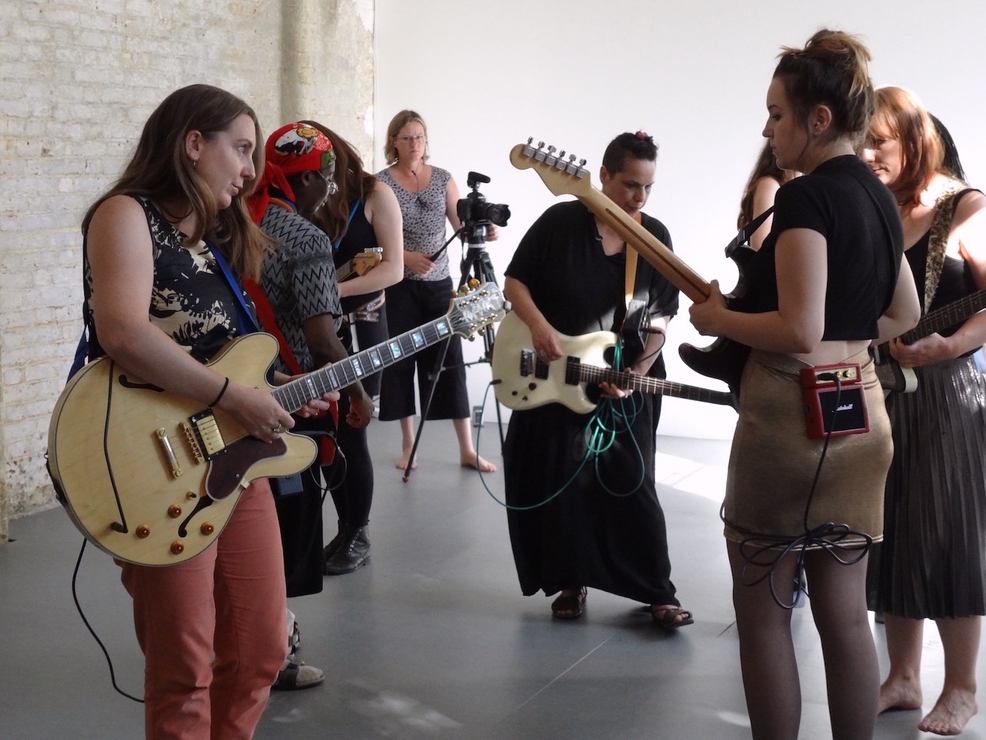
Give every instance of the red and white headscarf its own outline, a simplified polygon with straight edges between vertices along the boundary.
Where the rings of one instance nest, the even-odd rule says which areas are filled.
[[[270,201],[270,186],[277,188],[292,202],[296,198],[286,177],[308,171],[321,171],[334,163],[336,158],[330,141],[320,130],[302,122],[295,122],[280,127],[268,137],[265,147],[266,164],[263,176],[248,203],[250,215],[259,225]]]

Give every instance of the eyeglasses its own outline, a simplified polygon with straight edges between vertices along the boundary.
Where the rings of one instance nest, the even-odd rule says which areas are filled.
[[[331,177],[327,177],[322,171],[316,170],[316,172],[322,180],[326,183],[327,187],[327,194],[332,195],[336,194],[339,190],[339,186]]]
[[[426,138],[424,134],[420,134],[415,136],[404,136],[396,137],[398,140],[406,144],[417,143],[422,143]]]

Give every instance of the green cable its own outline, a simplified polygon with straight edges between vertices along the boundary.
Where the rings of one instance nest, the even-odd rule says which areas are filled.
[[[484,488],[491,498],[502,507],[509,510],[520,511],[532,510],[548,504],[563,492],[571,485],[590,459],[594,459],[594,468],[599,485],[610,495],[622,498],[635,494],[643,484],[645,477],[645,467],[641,450],[634,436],[630,434],[640,462],[640,477],[636,485],[627,493],[618,493],[612,490],[604,483],[599,466],[600,457],[612,447],[619,433],[629,431],[641,409],[634,398],[629,399],[632,406],[631,412],[627,413],[623,402],[628,399],[613,399],[605,398],[601,399],[586,425],[584,436],[586,451],[581,462],[570,478],[555,492],[541,502],[524,506],[511,505],[497,498],[487,485],[482,469],[478,471]],[[618,341],[615,346],[613,368],[622,372],[622,343]],[[485,409],[489,393],[493,385],[492,380],[488,385],[484,394],[483,409]],[[480,423],[477,433],[476,448],[479,456],[482,423]],[[615,401],[621,401],[618,408]]]

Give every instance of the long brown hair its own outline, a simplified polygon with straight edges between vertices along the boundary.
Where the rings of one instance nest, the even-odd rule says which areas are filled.
[[[785,171],[777,165],[775,157],[768,141],[763,146],[744,189],[737,221],[737,229],[743,228],[751,222],[756,214],[753,213],[755,191],[757,183],[764,177],[770,177],[782,185],[786,179]]]
[[[876,90],[876,112],[868,133],[870,139],[899,141],[902,160],[900,175],[889,186],[900,206],[919,205],[921,193],[929,186],[936,174],[943,171],[944,148],[932,119],[916,95],[912,92],[900,87],[888,86]]]
[[[786,47],[782,50],[773,76],[781,80],[788,98],[799,120],[807,132],[809,112],[817,105],[826,105],[832,111],[832,123],[825,138],[837,139],[845,135],[857,148],[866,134],[874,111],[874,91],[868,72],[868,66],[871,56],[865,45],[855,36],[842,32],[824,29],[815,33],[802,49]]]
[[[181,217],[194,213],[196,217],[196,232],[189,235],[186,243],[195,244],[204,238],[210,239],[223,253],[234,271],[241,275],[256,277],[269,241],[250,218],[244,201],[252,192],[264,169],[263,137],[256,114],[244,101],[228,92],[210,85],[196,84],[176,90],[159,105],[145,123],[135,151],[119,180],[90,207],[82,223],[83,235],[87,232],[95,211],[106,199],[121,194],[144,197],[156,203],[179,203],[188,210]],[[254,123],[257,144],[252,152],[257,179],[245,181],[243,189],[228,208],[219,210],[212,194],[204,180],[198,175],[184,147],[187,134],[198,130],[206,140],[227,129],[241,115],[248,115]]]
[[[334,244],[345,235],[349,222],[350,209],[360,200],[364,202],[373,189],[377,181],[377,176],[364,171],[362,159],[352,144],[325,126],[315,121],[303,122],[319,130],[332,142],[336,157],[335,179],[339,187],[339,193],[329,197],[313,217],[313,222],[327,234]]]

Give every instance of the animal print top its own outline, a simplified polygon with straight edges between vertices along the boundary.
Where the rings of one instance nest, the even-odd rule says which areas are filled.
[[[446,205],[447,185],[451,177],[449,171],[433,166],[430,180],[426,187],[417,192],[408,191],[397,184],[387,168],[376,176],[394,191],[400,206],[403,220],[403,250],[433,255],[445,244]],[[450,277],[447,249],[435,261],[436,267],[423,277],[405,268],[403,277],[408,280],[429,281],[440,281]]]
[[[149,201],[135,197],[144,209],[151,235],[154,263],[154,280],[148,312],[150,321],[202,363],[210,359],[231,339],[239,334],[238,318],[239,306],[209,247],[204,241],[188,248],[184,244],[185,236],[171,225]],[[89,329],[89,359],[105,354],[99,346],[92,317],[92,301],[93,289],[91,269],[84,242],[84,318]]]

